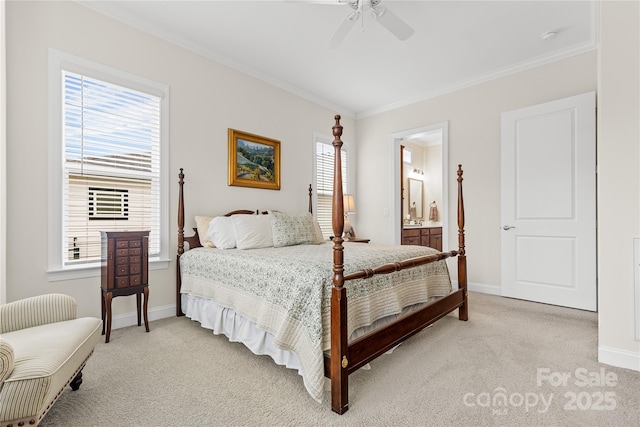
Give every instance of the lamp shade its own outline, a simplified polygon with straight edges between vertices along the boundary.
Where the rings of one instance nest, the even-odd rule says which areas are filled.
[[[351,213],[355,213],[356,211],[355,207],[354,196],[350,194],[346,194],[343,197],[344,214]]]

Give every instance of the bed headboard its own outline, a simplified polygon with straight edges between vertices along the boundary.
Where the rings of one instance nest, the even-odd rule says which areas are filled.
[[[179,181],[178,214],[178,234],[177,257],[177,268],[176,305],[176,316],[183,316],[181,308],[179,291],[181,279],[180,274],[180,257],[185,251],[185,243],[187,243],[189,249],[201,247],[200,238],[196,227],[193,228],[193,235],[189,236],[185,236],[184,230],[185,220],[184,195],[183,189],[184,185],[184,171],[181,167],[178,175]],[[268,211],[250,210],[246,210],[242,209],[229,212],[222,216],[229,216],[243,214],[253,215],[254,214],[268,214]],[[313,192],[311,183],[308,188],[308,211],[312,214],[312,196]]]

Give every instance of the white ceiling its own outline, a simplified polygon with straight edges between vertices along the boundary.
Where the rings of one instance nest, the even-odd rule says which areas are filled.
[[[83,5],[108,15],[332,109],[345,116],[362,117],[402,106],[480,82],[591,50],[596,49],[597,3],[593,1],[406,1],[384,0],[382,4],[415,29],[415,35],[401,42],[365,13],[337,50],[328,48],[328,41],[351,10],[348,6],[321,4],[297,0],[275,1],[78,1]],[[552,30],[558,35],[550,41],[543,40],[541,35]]]

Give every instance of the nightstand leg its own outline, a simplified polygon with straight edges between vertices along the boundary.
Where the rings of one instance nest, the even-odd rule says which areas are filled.
[[[140,326],[141,324],[141,307],[142,309],[141,300],[141,293],[137,292],[139,293],[136,293],[136,297],[137,315],[137,325]]]
[[[105,295],[106,314],[107,326],[106,334],[105,343],[108,343],[110,339],[110,335],[112,323],[112,312],[111,308],[112,298],[112,292],[107,292]]]
[[[101,304],[102,324],[102,335],[105,335],[105,326],[106,328],[105,319],[105,309],[106,311],[105,304],[105,298],[104,293],[101,289]]]
[[[148,315],[148,306],[149,294],[149,290],[148,286],[144,286],[144,320],[146,332],[149,332]]]

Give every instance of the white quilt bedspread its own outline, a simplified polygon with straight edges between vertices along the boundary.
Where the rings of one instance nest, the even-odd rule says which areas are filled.
[[[185,252],[180,259],[182,282],[181,292],[215,300],[219,305],[233,309],[256,324],[260,328],[273,334],[277,347],[296,353],[302,366],[305,387],[315,400],[321,401],[323,396],[324,368],[323,351],[330,348],[330,302],[332,282],[332,242],[319,245],[304,245],[246,250],[227,250],[199,248]],[[400,313],[404,307],[428,301],[432,297],[448,295],[452,288],[446,263],[441,261],[415,268],[367,279],[347,282],[348,314],[348,335],[358,328],[369,325],[379,318]],[[416,246],[388,246],[346,242],[344,252],[345,275],[366,268],[373,268],[389,262],[435,253],[434,249]]]

